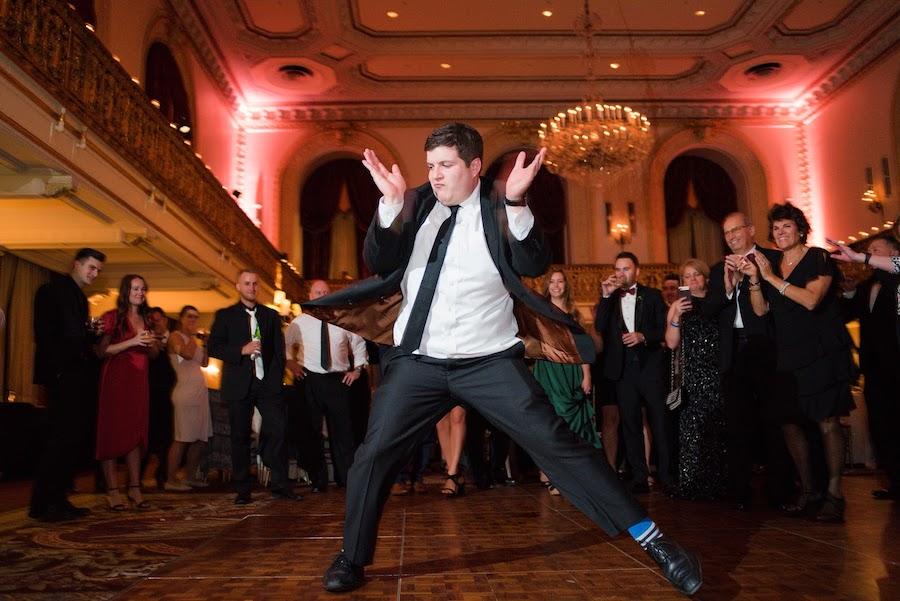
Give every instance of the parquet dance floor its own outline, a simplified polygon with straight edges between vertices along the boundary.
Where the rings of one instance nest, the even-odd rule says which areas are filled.
[[[627,536],[610,539],[560,497],[551,497],[536,484],[471,492],[455,501],[440,498],[436,484],[428,494],[390,498],[382,524],[375,564],[369,568],[366,588],[338,597],[320,590],[321,574],[339,548],[343,513],[343,493],[309,494],[299,503],[269,500],[263,491],[254,491],[257,503],[235,508],[230,492],[148,493],[154,509],[116,514],[103,510],[101,496],[77,495],[75,502],[94,506],[94,514],[87,519],[52,526],[29,521],[22,509],[0,513],[0,598],[20,601],[121,599],[130,601],[249,600],[258,601],[332,599],[428,601],[534,600],[547,601],[682,599],[650,564],[648,559]],[[677,501],[655,493],[641,498],[663,529],[702,557],[705,585],[695,600],[800,600],[895,601],[900,599],[900,504],[873,501],[868,496],[876,481],[870,476],[847,477],[848,509],[846,525],[825,525],[784,517],[767,508],[740,514],[724,504]]]

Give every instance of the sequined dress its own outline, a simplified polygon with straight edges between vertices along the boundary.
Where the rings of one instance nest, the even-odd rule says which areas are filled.
[[[724,401],[721,395],[718,365],[719,332],[716,322],[701,315],[700,306],[704,299],[695,297],[693,301],[694,310],[682,316],[681,335],[683,375],[682,386],[683,402],[679,417],[679,481],[677,490],[678,496],[688,499],[717,499],[723,496],[727,484],[726,451],[726,423]]]

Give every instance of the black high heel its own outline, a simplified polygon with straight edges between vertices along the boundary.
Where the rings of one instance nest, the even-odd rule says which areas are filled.
[[[128,485],[129,492],[127,495],[129,501],[133,504],[136,509],[142,510],[146,510],[151,509],[151,505],[146,499],[142,499],[139,503],[135,498],[131,496],[130,491],[132,489],[139,489],[140,491],[141,485]]]
[[[455,488],[451,488],[446,485],[441,489],[441,493],[447,498],[453,498],[465,495],[465,483],[460,481],[460,474],[446,474],[446,480],[453,482]]]
[[[125,504],[121,502],[120,495],[121,494],[118,488],[113,488],[111,489],[107,489],[106,497],[107,507],[107,511],[118,512],[124,512],[127,508]],[[119,500],[119,502],[112,501],[114,500],[110,493],[114,493]]]
[[[839,498],[827,493],[821,508],[815,518],[817,522],[826,523],[844,523],[844,514],[846,506],[846,502],[843,497]]]
[[[795,504],[784,506],[783,508],[786,514],[791,517],[803,517],[811,515],[822,501],[823,498],[821,493],[810,491],[804,491],[798,498]]]

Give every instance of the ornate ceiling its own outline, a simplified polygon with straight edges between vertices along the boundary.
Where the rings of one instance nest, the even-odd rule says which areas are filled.
[[[247,115],[280,120],[319,118],[403,118],[413,107],[452,106],[487,117],[537,117],[561,103],[580,100],[592,91],[586,84],[585,40],[574,29],[583,9],[582,0],[457,0],[448,3],[417,0],[168,0],[226,95]],[[609,101],[657,106],[655,117],[665,116],[665,108],[693,105],[810,105],[895,45],[900,37],[900,4],[892,0],[592,0],[591,9],[599,29],[593,40],[598,92]]]

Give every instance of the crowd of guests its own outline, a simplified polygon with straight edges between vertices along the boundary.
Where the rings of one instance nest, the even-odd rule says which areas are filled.
[[[678,274],[667,274],[659,290],[639,284],[640,261],[627,251],[616,256],[613,273],[602,281],[593,324],[600,353],[592,366],[537,360],[532,369],[549,402],[575,435],[597,448],[627,479],[632,493],[646,493],[653,487],[686,499],[730,499],[741,510],[753,501],[753,465],[765,464],[765,496],[790,514],[830,522],[842,522],[845,509],[841,480],[845,444],[839,420],[854,407],[850,388],[856,377],[845,321],[859,319],[861,340],[859,354],[871,431],[879,465],[885,469],[889,485],[872,493],[877,498],[900,499],[900,450],[897,403],[900,327],[900,241],[878,237],[863,254],[838,243],[832,251],[807,245],[810,226],[801,210],[788,203],[773,206],[768,215],[770,249],[757,245],[754,227],[744,214],[732,213],[723,222],[723,236],[731,252],[712,268],[696,258],[685,261]],[[148,283],[135,273],[122,277],[116,308],[90,320],[83,291],[101,272],[106,256],[87,248],[76,255],[71,274],[41,287],[35,300],[36,381],[46,387],[49,422],[48,442],[34,482],[30,516],[52,522],[86,515],[65,498],[76,467],[74,458],[89,394],[90,357],[102,358],[97,391],[95,458],[101,463],[108,510],[146,509],[141,476],[168,491],[187,491],[208,485],[197,473],[213,431],[204,368],[212,356],[223,361],[220,394],[229,411],[232,477],[238,504],[251,503],[251,417],[255,408],[262,417],[258,452],[271,471],[271,495],[280,499],[299,500],[287,475],[289,453],[308,474],[312,492],[324,492],[329,483],[322,426],[325,419],[335,486],[342,487],[365,429],[369,399],[352,391],[370,387],[366,365],[377,362],[377,348],[355,335],[304,313],[286,325],[276,311],[257,303],[259,275],[244,269],[237,278],[238,303],[217,312],[208,338],[199,332],[200,312],[188,304],[174,320],[147,303]],[[475,412],[458,405],[445,416],[399,474],[391,493],[425,492],[422,476],[437,441],[445,473],[440,492],[449,498],[464,495],[466,471],[480,488],[511,481],[509,439]],[[545,295],[555,308],[581,323],[564,270],[547,274]],[[877,271],[863,284],[843,279],[835,261],[866,263]],[[327,281],[310,284],[310,300],[329,294]],[[559,494],[553,482],[540,471],[540,480],[551,494]],[[119,486],[119,460],[124,462],[128,482]]]

